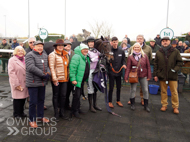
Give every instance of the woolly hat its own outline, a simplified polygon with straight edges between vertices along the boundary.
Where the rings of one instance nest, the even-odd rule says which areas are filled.
[[[87,49],[89,49],[89,47],[83,43],[81,43],[80,46],[80,50]]]

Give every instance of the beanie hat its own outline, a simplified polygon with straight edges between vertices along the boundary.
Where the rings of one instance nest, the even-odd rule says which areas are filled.
[[[189,41],[185,41],[183,42],[187,45],[189,45]]]
[[[89,49],[89,47],[83,43],[81,43],[80,46],[80,50],[87,49]]]

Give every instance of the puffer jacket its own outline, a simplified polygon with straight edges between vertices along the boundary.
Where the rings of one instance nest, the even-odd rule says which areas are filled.
[[[38,87],[47,85],[48,81],[49,80],[43,80],[42,78],[44,75],[44,73],[49,73],[50,75],[50,71],[48,65],[48,57],[46,53],[44,52],[43,51],[41,55],[37,52],[33,50],[27,54],[25,58],[26,70],[26,86],[29,87]]]
[[[151,72],[149,60],[147,56],[145,54],[143,58],[142,56],[141,59],[140,64],[137,70],[138,77],[140,78],[147,77],[147,79],[151,79]],[[125,72],[125,80],[128,80],[128,78],[130,71],[136,71],[136,70],[138,63],[135,59],[133,55],[131,55],[128,57],[127,64],[127,68]]]
[[[92,50],[91,48],[88,52],[88,54],[91,60],[90,67],[90,69],[95,69],[97,65],[99,58],[100,52],[94,48]]]
[[[90,59],[88,55],[87,56],[86,58],[81,52],[80,47],[81,46],[77,46],[74,51],[75,53],[71,60],[71,62],[69,66],[70,75],[69,73],[69,75],[71,83],[73,81],[77,81],[77,83],[76,87],[77,87],[81,88],[81,84],[83,80],[84,75],[86,66],[86,59],[89,64],[90,67]]]
[[[168,51],[167,55],[165,57],[165,53],[162,47],[156,52],[155,59],[153,76],[156,76],[160,79],[158,80],[169,81],[177,81],[178,79],[178,72],[181,68],[183,63],[182,60],[182,58],[179,52],[176,48],[172,48],[172,46]],[[175,72],[172,72],[171,69],[175,70]]]
[[[61,53],[56,50],[53,51],[53,52],[49,54],[48,58],[49,62],[49,66],[51,73],[51,79],[54,83],[55,81],[62,82],[68,82],[69,78],[69,58],[68,54],[64,49],[61,56]]]

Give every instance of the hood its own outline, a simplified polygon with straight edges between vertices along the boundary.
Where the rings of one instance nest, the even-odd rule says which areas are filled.
[[[77,46],[74,50],[75,54],[76,54],[80,55],[84,60],[85,58],[85,56],[81,53],[80,46]],[[88,55],[87,54],[87,56],[88,56]]]

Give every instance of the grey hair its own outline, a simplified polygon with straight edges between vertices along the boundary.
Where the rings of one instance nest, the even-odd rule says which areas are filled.
[[[126,40],[129,41],[125,38],[124,37],[122,41]]]
[[[143,37],[144,40],[144,35],[139,34],[139,36],[138,34],[136,38],[141,37]]]
[[[28,39],[28,43],[31,39],[32,40],[36,41],[36,38],[35,37],[31,37]]]

